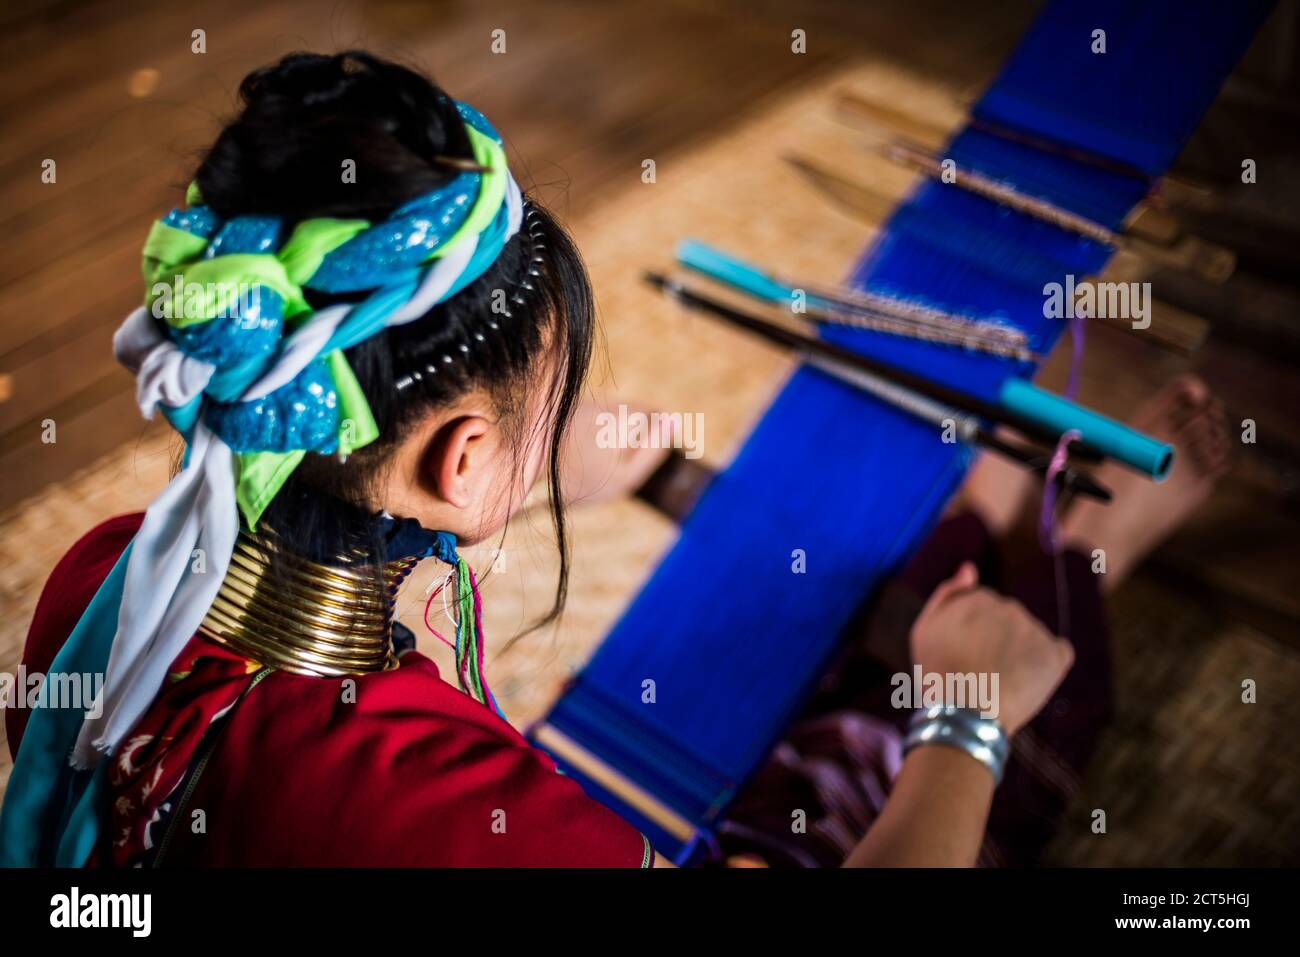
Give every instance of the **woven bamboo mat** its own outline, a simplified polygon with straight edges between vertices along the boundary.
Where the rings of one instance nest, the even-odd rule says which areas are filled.
[[[689,235],[812,280],[841,279],[872,236],[869,228],[805,188],[781,158],[787,151],[810,155],[901,200],[913,177],[864,153],[856,136],[831,117],[830,91],[845,87],[951,127],[963,116],[952,92],[881,62],[868,62],[771,102],[751,120],[688,150],[655,157],[655,183],[642,182],[640,167],[625,171],[627,184],[594,213],[571,225],[594,278],[607,342],[593,388],[663,411],[704,414],[704,461],[725,464],[789,373],[788,359],[741,334],[680,311],[641,285],[642,269],[668,267],[676,240]],[[1146,583],[1126,590],[1115,605],[1121,711],[1051,858],[1059,863],[1239,863],[1282,859],[1299,847],[1295,794],[1300,748],[1285,730],[1296,727],[1300,662],[1254,631],[1209,620],[1179,595]],[[544,511],[533,510],[515,519],[501,541],[470,550],[469,558],[481,572],[489,646],[488,675],[507,715],[521,728],[538,718],[592,651],[674,539],[672,524],[636,501],[583,505],[570,511],[574,558],[569,605],[560,623],[509,641],[550,606],[555,570],[553,540]],[[166,480],[170,440],[155,428],[135,447],[121,450],[0,519],[0,669],[14,667],[40,586],[59,556],[86,528],[113,514],[143,507]],[[451,656],[424,628],[425,596],[441,572],[430,565],[419,570],[400,598],[399,615],[444,670]],[[1235,689],[1246,674],[1268,675],[1269,691],[1258,706],[1233,706]],[[1084,368],[1084,398],[1105,374],[1105,407],[1126,406],[1135,397],[1115,389],[1113,373]],[[1092,807],[1107,808],[1111,834],[1100,838],[1087,830]],[[452,628],[437,597],[428,608],[429,623],[446,635]],[[7,749],[0,748],[0,784],[8,772]],[[664,628],[673,628],[673,609],[664,608]],[[1290,842],[1272,846],[1281,826]]]
[[[1126,585],[1111,603],[1112,640],[1117,686],[1117,711],[1046,859],[1053,863],[1086,866],[1202,866],[1293,865],[1300,863],[1300,750],[1294,731],[1300,724],[1300,664],[1293,650],[1246,626],[1217,618],[1210,602],[1138,577]],[[1242,681],[1249,678],[1257,683],[1258,703],[1242,703]],[[1094,833],[1092,826],[1096,809],[1106,811],[1106,834]]]

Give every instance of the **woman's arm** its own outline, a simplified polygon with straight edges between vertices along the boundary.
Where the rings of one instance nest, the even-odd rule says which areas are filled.
[[[969,866],[974,863],[982,841],[994,789],[994,778],[987,768],[963,752],[950,747],[927,744],[908,753],[883,811],[845,862],[845,867],[930,867]]]
[[[989,770],[962,752],[951,748],[931,746],[916,748],[906,757],[884,810],[863,839],[844,862],[844,867],[919,867],[968,866],[973,864],[980,848],[993,793],[993,778]],[[672,861],[657,853],[654,868],[674,868]]]
[[[1018,603],[979,586],[976,569],[968,563],[933,593],[911,632],[912,657],[925,674],[998,674],[997,717],[1009,737],[1041,709],[1073,663],[1073,648],[1067,641],[1053,636]],[[982,841],[996,781],[990,768],[958,748],[937,743],[921,744],[907,754],[883,811],[847,860],[844,866],[973,866]]]

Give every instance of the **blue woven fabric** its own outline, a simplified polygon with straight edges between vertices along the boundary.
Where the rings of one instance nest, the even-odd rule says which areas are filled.
[[[856,608],[923,540],[971,462],[968,448],[942,444],[937,430],[806,368],[793,375],[729,468],[714,481],[682,528],[680,539],[546,720],[707,834],[789,724],[834,653],[840,631]],[[1046,8],[975,112],[982,118],[1097,151],[1156,175],[1164,171],[1246,46],[1271,4],[1209,0],[1077,3],[1059,0]],[[858,286],[921,298],[961,311],[996,314],[1029,333],[1034,349],[1046,352],[1064,330],[1061,322],[1043,317],[1043,284],[1097,272],[1111,250],[949,186],[927,182],[898,210],[850,277]],[[967,129],[944,151],[963,168],[978,168],[1115,229],[1148,187],[1145,181]],[[826,334],[843,345],[993,400],[1004,378],[1033,372],[1022,364],[843,327]],[[684,863],[701,843],[676,839],[560,760],[561,767],[654,839],[660,851]],[[1108,54],[1090,53],[1091,30],[1107,28]],[[806,556],[806,574],[791,572],[796,548]],[[654,681],[654,703],[642,700],[646,680]]]
[[[1054,0],[1039,16],[998,78],[973,111],[977,118],[994,120],[1128,164],[1156,178],[1168,168],[1274,4],[1273,0],[1087,0]],[[1092,53],[1092,31],[1106,30],[1106,54]]]

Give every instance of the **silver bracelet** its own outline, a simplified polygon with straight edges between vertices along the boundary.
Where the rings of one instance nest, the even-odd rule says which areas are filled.
[[[963,751],[987,767],[994,776],[995,785],[1000,782],[1009,753],[1009,740],[1004,729],[996,719],[981,717],[976,710],[944,706],[937,706],[916,711],[911,720],[904,742],[904,754],[921,744],[943,744]]]

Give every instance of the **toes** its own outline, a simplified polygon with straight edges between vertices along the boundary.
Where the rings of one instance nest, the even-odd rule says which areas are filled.
[[[1232,438],[1225,421],[1217,424],[1214,430],[1209,453],[1212,460],[1211,468],[1214,475],[1219,475],[1229,467],[1233,447]]]
[[[1169,413],[1169,423],[1175,429],[1181,429],[1205,412],[1212,397],[1202,380],[1194,376],[1181,376],[1171,384],[1172,402]]]
[[[1203,473],[1210,470],[1213,466],[1215,461],[1215,452],[1212,434],[1207,433],[1197,433],[1181,446],[1196,466],[1197,471]]]
[[[1185,423],[1177,434],[1176,443],[1192,460],[1198,472],[1210,475],[1218,474],[1226,467],[1231,447],[1230,438],[1221,404],[1215,400],[1207,404]]]
[[[1167,409],[1196,409],[1204,405],[1212,397],[1208,387],[1201,377],[1188,373],[1175,377],[1164,386],[1157,395],[1157,400]]]
[[[1205,383],[1195,375],[1185,374],[1168,381],[1144,406],[1135,420],[1149,431],[1163,438],[1170,438],[1181,430],[1189,420],[1202,410],[1211,395]]]
[[[1206,420],[1215,431],[1226,431],[1227,425],[1227,419],[1226,408],[1222,400],[1212,394],[1202,405],[1200,409],[1200,416]]]
[[[1171,384],[1172,388],[1190,404],[1198,406],[1205,404],[1211,397],[1211,393],[1207,384],[1198,375],[1187,373],[1175,377]]]

